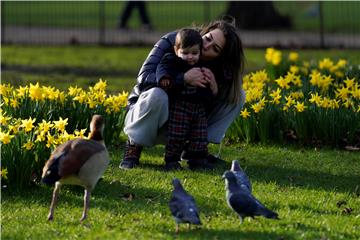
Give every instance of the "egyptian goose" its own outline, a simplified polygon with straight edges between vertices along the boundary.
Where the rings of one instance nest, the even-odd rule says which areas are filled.
[[[46,163],[43,169],[42,182],[46,184],[55,184],[50,209],[48,216],[48,220],[53,220],[54,211],[61,185],[64,184],[79,185],[85,188],[83,213],[80,222],[86,219],[89,207],[90,195],[100,177],[101,177],[108,165],[109,161],[109,156],[103,138],[104,120],[102,116],[98,115],[93,115],[90,125],[90,132],[89,139],[78,139],[70,140],[56,148],[52,153],[49,159]]]

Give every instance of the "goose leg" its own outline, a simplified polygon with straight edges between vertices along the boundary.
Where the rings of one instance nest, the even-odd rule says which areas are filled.
[[[84,198],[84,205],[83,212],[82,216],[80,220],[81,222],[85,220],[87,216],[87,214],[89,207],[89,202],[90,200],[91,190],[87,188],[85,189]]]
[[[50,210],[48,215],[48,219],[49,221],[53,220],[53,217],[55,208],[57,201],[60,188],[61,184],[58,182],[56,182],[55,185],[54,191],[53,191],[51,204],[50,206]]]

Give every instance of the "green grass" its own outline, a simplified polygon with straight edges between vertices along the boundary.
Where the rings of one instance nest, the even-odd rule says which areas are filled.
[[[228,162],[217,167],[214,171],[192,172],[188,170],[173,172],[162,171],[164,147],[147,148],[141,158],[142,166],[131,171],[121,171],[118,167],[124,150],[111,147],[111,163],[92,195],[89,219],[83,224],[79,224],[82,208],[83,188],[66,186],[61,191],[58,207],[55,212],[55,220],[49,224],[46,219],[51,198],[52,188],[40,186],[18,192],[6,188],[2,188],[1,217],[1,239],[173,239],[268,239],[360,239],[360,190],[359,186],[360,172],[360,158],[358,153],[326,149],[322,150],[296,148],[289,146],[237,145],[223,147],[222,156]],[[1,59],[2,68],[1,79],[3,83],[22,84],[37,81],[66,90],[70,84],[85,87],[101,78],[108,80],[109,88],[113,91],[130,90],[134,83],[138,70],[151,47],[138,48],[110,47],[47,47],[2,46]],[[225,204],[224,183],[220,176],[229,166],[232,159],[240,159],[253,184],[254,194],[265,204],[279,213],[281,220],[276,221],[259,218],[255,220],[246,220],[241,226],[237,216]],[[200,209],[203,228],[188,230],[184,228],[177,237],[174,232],[175,225],[167,206],[171,188],[170,182],[173,176],[179,177],[184,183],[186,189],[195,196]],[[301,59],[321,59],[326,56],[335,59],[342,57],[359,64],[359,51],[332,50],[328,51],[299,51]],[[264,67],[264,50],[245,49],[247,60],[247,72]],[[337,208],[338,201],[346,201],[346,205]],[[353,209],[350,214],[343,213],[345,207]],[[211,152],[217,152],[217,148],[211,145]],[[129,194],[134,196],[133,200],[126,199]]]
[[[93,28],[99,26],[99,2],[95,1],[73,2],[45,1],[29,2],[24,1],[20,2],[5,2],[2,6],[4,9],[4,21],[6,25],[37,26],[74,27],[89,27]],[[223,1],[196,2],[180,1],[152,1],[147,3],[150,19],[157,30],[170,30],[190,25],[194,22],[200,24],[223,15],[227,7],[227,3]],[[326,31],[334,32],[360,32],[359,26],[360,22],[358,15],[360,8],[359,2],[322,1],[325,22],[324,27]],[[294,24],[294,30],[319,31],[319,16],[310,16],[309,13],[315,6],[318,2],[286,1],[277,1],[274,5],[282,14],[291,16]],[[105,17],[105,25],[109,28],[115,28],[125,3],[124,1],[109,1],[104,3]],[[140,26],[139,21],[138,12],[135,10],[129,22],[131,28]]]
[[[143,62],[151,49],[151,47],[130,48],[126,47],[73,46],[30,46],[6,45],[1,48],[1,62],[2,66],[1,79],[3,83],[10,83],[15,86],[23,85],[36,82],[46,85],[54,86],[65,91],[71,85],[77,85],[84,88],[94,84],[100,78],[107,80],[109,91],[116,92],[124,90],[130,91],[135,83],[138,72]],[[333,59],[343,58],[347,59],[354,64],[360,64],[359,56],[360,50],[301,50],[299,53],[301,59],[306,60],[314,59],[319,60],[325,57]],[[246,63],[245,71],[250,72],[263,68],[265,65],[264,55],[265,51],[262,49],[245,49]],[[288,50],[283,53],[287,54]]]
[[[82,208],[83,189],[79,187],[63,186],[53,222],[47,222],[46,218],[51,198],[52,188],[43,186],[37,186],[19,193],[13,192],[9,189],[2,189],[2,212],[1,216],[2,226],[2,239],[171,239],[175,237],[179,239],[360,239],[360,200],[359,196],[360,158],[358,153],[330,150],[305,149],[289,147],[253,145],[224,146],[221,156],[227,160],[225,164],[218,165],[215,170],[194,172],[187,169],[174,172],[166,172],[162,171],[164,148],[160,146],[145,150],[142,156],[140,167],[129,171],[120,170],[118,166],[123,152],[122,149],[110,149],[112,162],[93,192],[89,217],[83,224],[79,224]],[[232,159],[240,159],[242,165],[253,184],[253,193],[268,207],[278,212],[281,219],[277,221],[262,218],[248,219],[241,225],[236,214],[228,208],[225,201],[224,182],[221,178],[222,173],[229,168]],[[178,236],[174,233],[175,225],[167,205],[171,189],[171,179],[175,176],[181,179],[189,193],[193,194],[201,211],[200,216],[203,223],[202,228],[189,230],[183,225]],[[347,214],[343,213],[345,207],[351,208],[352,212]],[[337,207],[338,201],[346,201],[345,205]],[[134,195],[133,199],[127,198],[130,194]],[[211,145],[211,151],[218,151]]]

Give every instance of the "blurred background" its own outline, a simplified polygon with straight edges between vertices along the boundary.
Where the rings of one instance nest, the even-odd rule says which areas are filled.
[[[235,16],[245,47],[309,48],[360,48],[360,1],[291,1],[269,2],[223,1],[148,1],[144,2],[108,1],[1,1],[1,44],[82,44],[121,45],[152,45],[166,32],[194,24],[200,25],[216,19],[225,14]]]

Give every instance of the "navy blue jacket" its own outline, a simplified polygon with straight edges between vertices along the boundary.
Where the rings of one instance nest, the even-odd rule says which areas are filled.
[[[162,37],[155,45],[144,62],[138,74],[137,83],[129,95],[128,100],[128,105],[134,104],[138,99],[140,94],[145,91],[149,89],[154,87],[158,87],[158,84],[156,80],[156,69],[162,58],[166,53],[175,53],[173,48],[177,32],[170,32]],[[219,92],[221,89],[221,82],[224,81],[224,73],[217,63],[208,61],[204,64],[202,66],[209,68],[214,74],[218,84]],[[184,84],[184,72],[179,72],[174,81],[178,84]]]

